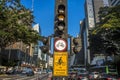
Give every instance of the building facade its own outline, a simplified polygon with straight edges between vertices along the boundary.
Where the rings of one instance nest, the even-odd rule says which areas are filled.
[[[84,55],[84,65],[86,65],[87,61],[87,45],[86,43],[87,41],[86,42],[87,38],[86,35],[87,37],[86,31],[85,20],[84,18],[81,22],[80,20],[80,31],[82,44],[82,47]]]
[[[93,56],[95,55],[92,55],[97,53],[91,53],[93,52],[89,50],[89,46],[90,46],[89,42],[89,38],[88,35],[89,37],[89,32],[92,28],[96,27],[96,24],[99,23],[99,9],[102,7],[109,6],[108,1],[109,0],[86,0],[85,3],[85,18],[82,22],[81,24],[81,28],[82,32],[81,30],[82,33],[81,33],[83,40],[84,43],[83,43],[85,58],[86,64],[91,64],[92,60],[93,60]]]
[[[98,22],[99,24],[99,10],[102,6],[103,7],[109,6],[109,4],[108,0],[93,0],[93,5],[94,17],[96,25]]]
[[[84,35],[84,41],[85,39],[84,46],[84,53],[86,56],[87,60],[86,61],[86,66],[88,63],[89,65],[91,61],[91,57],[89,56],[91,56],[90,51],[88,48],[89,47],[89,43],[88,39],[89,41],[88,35],[89,37],[89,30],[90,30],[95,27],[95,22],[94,18],[95,20],[94,16],[93,3],[93,1],[91,0],[86,0],[85,3],[85,27],[84,25],[85,29],[84,32],[85,30]]]
[[[115,6],[120,5],[120,0],[109,0],[110,7],[111,6]]]

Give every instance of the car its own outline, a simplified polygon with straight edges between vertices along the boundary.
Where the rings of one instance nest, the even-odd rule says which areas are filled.
[[[11,74],[17,74],[17,70],[15,69],[10,69],[12,70],[7,70],[6,73],[7,74],[11,75],[9,74],[13,75]]]
[[[78,70],[77,73],[77,80],[88,80],[88,71],[84,68],[82,68]]]
[[[106,80],[119,80],[119,79],[118,75],[112,74],[101,73],[101,78],[99,79]]]
[[[5,68],[4,67],[0,67],[0,74],[4,74],[5,72]]]
[[[47,70],[47,73],[52,73],[52,70]]]
[[[22,72],[23,75],[32,76],[34,75],[34,70],[33,72],[32,68],[28,68],[30,67],[23,69]]]
[[[6,74],[14,74],[14,70],[8,70],[7,72],[6,70]]]
[[[83,73],[79,74],[77,77],[77,80],[88,80],[88,75],[86,74],[81,74]]]
[[[70,69],[68,72],[68,80],[73,80],[77,78],[77,71],[73,69]]]
[[[101,77],[100,73],[98,72],[91,72],[89,75],[89,80],[98,79]]]
[[[40,73],[45,74],[48,72],[45,70],[44,70]]]
[[[37,74],[41,74],[41,70],[38,70],[34,72]]]
[[[35,73],[31,70],[30,70],[26,73],[28,77],[29,76],[33,76],[34,74]]]

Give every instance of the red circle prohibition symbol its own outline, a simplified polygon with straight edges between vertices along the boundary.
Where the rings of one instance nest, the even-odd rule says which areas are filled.
[[[60,51],[60,52],[68,50],[67,49],[67,44],[66,40],[62,39],[56,39],[54,43],[55,52],[56,51]]]

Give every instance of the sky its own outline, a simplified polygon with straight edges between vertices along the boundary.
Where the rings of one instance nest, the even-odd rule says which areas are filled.
[[[55,16],[54,12],[55,4],[55,0],[26,0],[21,0],[21,3],[27,8],[31,9],[31,10],[33,9],[34,20],[37,24],[39,24],[41,28],[41,32],[42,36],[49,36],[53,34],[54,34],[54,16]],[[84,11],[84,2],[86,1],[82,0],[68,0],[68,14],[67,12],[68,16],[68,34],[69,34],[74,37],[75,37],[79,34],[80,30],[80,21],[84,19],[85,16]],[[32,2],[33,1],[35,2],[32,4]],[[32,6],[33,5],[33,8],[32,7]]]

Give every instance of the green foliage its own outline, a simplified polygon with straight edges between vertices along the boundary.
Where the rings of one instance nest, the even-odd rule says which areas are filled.
[[[89,37],[90,39],[90,44],[92,44],[91,49],[92,50],[97,53],[105,53],[112,54],[116,54],[120,53],[120,36],[119,38],[120,32],[120,6],[116,6],[114,7],[108,7],[100,8],[99,16],[100,18],[100,23],[98,24],[97,25],[90,33],[91,36]]]
[[[31,29],[31,26],[33,22],[34,18],[34,16],[33,16],[31,11],[30,10],[25,8],[24,6],[20,4],[20,0],[1,0],[0,3],[0,47],[2,48],[19,41],[22,41],[27,44],[34,43],[36,43],[40,38],[39,34],[35,31]]]

